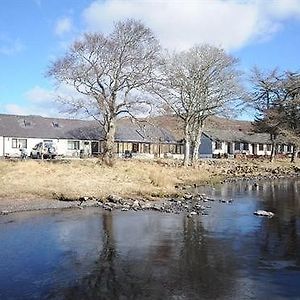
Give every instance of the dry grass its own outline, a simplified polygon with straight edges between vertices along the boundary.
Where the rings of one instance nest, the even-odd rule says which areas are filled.
[[[67,198],[77,198],[81,196],[91,196],[103,198],[110,194],[116,194],[129,197],[138,196],[145,197],[171,195],[177,193],[175,185],[186,184],[212,182],[216,181],[225,176],[232,176],[231,170],[241,172],[234,175],[239,175],[246,171],[253,176],[261,173],[269,168],[290,168],[290,164],[285,161],[279,162],[272,166],[267,162],[258,161],[252,162],[228,161],[211,161],[201,162],[198,166],[186,168],[181,167],[170,161],[143,161],[131,160],[125,161],[119,160],[114,167],[107,167],[102,165],[96,160],[56,161],[51,162],[47,161],[36,161],[32,160],[24,161],[8,161],[0,160],[0,198],[52,198],[58,195],[62,195]]]

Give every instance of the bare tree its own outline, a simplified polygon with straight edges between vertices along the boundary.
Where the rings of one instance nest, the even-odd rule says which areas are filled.
[[[145,27],[141,22],[133,20],[129,20],[116,23],[111,34],[105,35],[98,33],[90,33],[86,34],[79,40],[73,43],[65,55],[51,64],[47,75],[54,78],[58,84],[70,86],[81,96],[68,98],[63,101],[70,108],[70,112],[77,113],[85,113],[87,116],[92,117],[99,122],[104,131],[104,148],[103,159],[108,164],[113,163],[113,151],[116,127],[116,120],[122,114],[128,114],[132,115],[147,102],[144,97],[140,97],[139,94],[151,81],[153,77],[153,71],[155,67],[160,48],[159,43],[149,28]]]
[[[283,79],[284,95],[283,107],[284,107],[280,116],[280,119],[283,120],[281,126],[281,132],[286,138],[293,146],[293,153],[291,158],[291,162],[295,162],[297,156],[299,151],[300,145],[300,74],[292,72],[286,72]]]
[[[195,46],[188,50],[165,57],[161,72],[162,78],[158,87],[156,86],[155,92],[162,100],[175,114],[179,118],[183,121],[185,140],[185,146],[184,165],[188,165],[191,151],[194,162],[198,157],[199,149],[201,141],[201,136],[206,119],[211,116],[220,113],[230,106],[228,104],[237,99],[240,91],[240,86],[238,82],[239,74],[236,69],[237,64],[237,60],[233,57],[225,53],[224,50],[209,45]]]
[[[253,68],[250,80],[252,84],[252,91],[248,100],[257,113],[254,123],[255,130],[259,132],[266,132],[270,134],[270,139],[272,144],[270,160],[271,162],[274,160],[275,156],[278,135],[280,134],[282,124],[284,120],[280,117],[283,110],[283,103],[285,96],[282,80],[282,75],[275,69],[268,72],[263,72],[257,68]]]

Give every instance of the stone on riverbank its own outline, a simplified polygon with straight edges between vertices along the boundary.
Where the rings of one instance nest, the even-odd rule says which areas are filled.
[[[263,216],[271,218],[275,215],[274,214],[273,212],[269,212],[264,210],[258,210],[254,212],[254,215],[261,216]]]

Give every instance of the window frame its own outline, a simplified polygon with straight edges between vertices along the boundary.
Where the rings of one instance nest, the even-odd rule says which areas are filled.
[[[12,138],[12,148],[15,149],[19,149],[17,148],[23,149],[27,149],[27,139],[23,138]],[[23,144],[24,142],[24,146]]]
[[[215,150],[222,150],[222,141],[220,141],[216,140],[215,143]]]
[[[75,151],[80,149],[80,141],[76,140],[68,140],[68,144],[67,149],[70,150]]]
[[[240,151],[241,149],[241,143],[239,142],[235,142],[234,146],[234,150],[236,151]]]

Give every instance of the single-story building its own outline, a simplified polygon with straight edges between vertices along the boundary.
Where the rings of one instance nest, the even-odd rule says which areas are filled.
[[[95,121],[54,118],[47,118],[39,116],[27,116],[0,114],[0,157],[10,156],[20,156],[20,150],[23,149],[29,156],[34,146],[41,142],[53,144],[58,155],[66,157],[97,156],[103,154],[104,136],[102,127]],[[163,127],[145,120],[138,121],[125,118],[118,121],[115,137],[115,155],[121,157],[127,154],[140,157],[162,157],[183,158],[184,148],[184,143],[174,137],[173,131],[168,130]],[[232,156],[240,154],[246,155],[263,156],[271,155],[271,142],[269,134],[265,133],[256,133],[235,128],[221,129],[210,127],[204,130],[201,139],[201,145],[199,151],[199,158],[207,158],[223,156]],[[281,139],[278,144],[277,153],[290,154],[293,150],[293,146]]]
[[[103,152],[103,141],[104,137],[102,128],[99,123],[94,121],[54,118],[47,118],[39,116],[27,116],[0,114],[0,157],[9,156],[19,156],[22,148],[29,156],[34,146],[41,142],[53,143],[58,155],[69,157],[90,156],[97,156]],[[145,122],[134,122],[129,119],[122,119],[118,123],[115,139],[115,154],[119,156],[129,152],[134,156],[153,157],[168,157],[181,158],[183,153],[183,147],[182,143],[177,142],[171,133],[165,129]]]
[[[227,129],[215,129],[210,128],[205,130],[202,135],[201,140],[201,145],[199,151],[199,157],[215,157],[227,155],[235,155],[242,154],[246,155],[263,156],[267,156],[271,155],[272,142],[271,142],[269,133],[263,133],[247,132],[239,130]],[[277,153],[286,154],[292,153],[293,149],[293,146],[282,138],[278,139],[278,143],[276,151]]]

